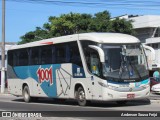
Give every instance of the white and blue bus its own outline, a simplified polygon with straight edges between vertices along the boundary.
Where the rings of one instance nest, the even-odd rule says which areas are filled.
[[[8,89],[10,93],[16,96],[23,96],[25,102],[29,102],[35,98],[41,97],[45,97],[63,99],[76,99],[79,105],[84,106],[89,102],[93,100],[104,101],[115,101],[118,103],[125,103],[129,100],[138,99],[142,99],[148,97],[150,93],[150,82],[148,72],[148,67],[144,50],[142,45],[138,39],[132,36],[124,34],[116,33],[85,33],[81,34],[77,34],[48,39],[29,43],[20,45],[16,45],[11,47],[8,52],[8,68],[7,72],[8,78]]]

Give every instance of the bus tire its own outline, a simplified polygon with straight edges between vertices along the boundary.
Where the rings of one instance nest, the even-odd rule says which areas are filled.
[[[31,101],[30,90],[29,92],[29,87],[26,85],[23,90],[23,95],[24,101],[28,103],[29,102]]]
[[[82,106],[86,106],[88,104],[88,100],[87,102],[85,92],[83,88],[84,87],[79,87],[77,93],[76,92],[77,96],[78,97],[76,97],[79,105]]]

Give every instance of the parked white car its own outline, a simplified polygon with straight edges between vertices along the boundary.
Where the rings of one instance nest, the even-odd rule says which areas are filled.
[[[155,93],[160,93],[160,83],[158,84],[156,84],[152,86],[151,91]]]

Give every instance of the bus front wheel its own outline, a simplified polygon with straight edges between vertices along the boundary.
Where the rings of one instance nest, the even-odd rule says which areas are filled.
[[[76,92],[77,96],[77,100],[79,105],[82,106],[86,106],[88,104],[88,100],[87,102],[85,92],[83,88],[84,87],[79,87],[77,93]]]
[[[25,102],[30,102],[31,100],[29,88],[28,86],[25,86],[23,90],[23,97]]]

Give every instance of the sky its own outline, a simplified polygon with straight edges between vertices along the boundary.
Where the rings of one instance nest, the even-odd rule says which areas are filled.
[[[6,12],[5,29],[6,27],[5,34],[5,41],[8,42],[16,42],[21,41],[20,37],[24,35],[26,33],[30,31],[34,31],[36,27],[42,27],[44,23],[48,22],[49,15],[50,16],[59,16],[62,14],[66,14],[71,12],[76,13],[86,13],[94,15],[95,13],[105,11],[103,10],[108,10],[110,13],[112,18],[113,17],[120,16],[126,14],[131,15],[160,15],[160,4],[159,0],[6,0]],[[0,43],[2,39],[2,0],[0,0]]]

